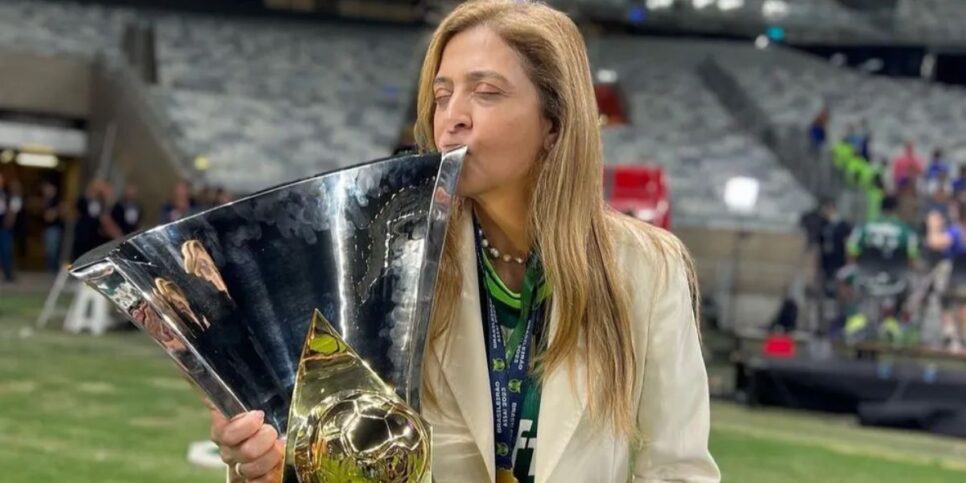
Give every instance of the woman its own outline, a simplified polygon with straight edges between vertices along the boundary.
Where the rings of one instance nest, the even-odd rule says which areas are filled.
[[[707,449],[709,410],[707,381],[700,350],[696,313],[697,292],[689,255],[673,236],[606,210],[602,198],[602,152],[593,87],[584,43],[575,25],[566,16],[542,4],[499,0],[465,2],[440,24],[428,49],[420,79],[416,136],[422,150],[448,150],[465,144],[469,147],[436,287],[430,340],[424,363],[424,416],[433,428],[433,475],[436,482],[528,481],[545,482],[719,481],[719,472]],[[248,413],[229,422],[215,413],[212,434],[238,481],[277,481],[282,455],[275,430],[262,424],[262,414]],[[521,409],[496,419],[491,384],[502,379]],[[536,353],[529,364],[521,354]],[[494,420],[510,421],[495,427]]]

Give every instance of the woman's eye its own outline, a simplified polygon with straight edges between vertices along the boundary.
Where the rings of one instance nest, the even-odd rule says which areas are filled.
[[[480,97],[484,98],[485,99],[490,99],[495,98],[501,95],[501,93],[496,91],[477,91],[475,94]]]
[[[444,103],[450,98],[450,94],[439,94],[441,95],[436,95],[434,100],[436,104],[439,104]]]

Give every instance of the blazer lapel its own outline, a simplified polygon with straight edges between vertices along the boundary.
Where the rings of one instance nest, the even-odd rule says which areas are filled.
[[[542,389],[538,426],[535,475],[535,483],[544,483],[549,481],[558,465],[584,414],[587,404],[586,376],[587,372],[586,365],[581,362],[576,364],[572,378],[566,367],[560,368],[549,374]],[[551,299],[552,306],[549,330],[552,342],[557,324],[558,305]],[[585,350],[582,340],[578,350]],[[560,477],[553,481],[561,481]]]
[[[460,220],[453,220],[460,223],[462,231],[460,253],[462,276],[461,296],[456,313],[457,319],[448,334],[446,344],[435,344],[435,352],[454,397],[483,458],[491,481],[495,480],[493,421],[481,310],[472,217],[465,213]]]

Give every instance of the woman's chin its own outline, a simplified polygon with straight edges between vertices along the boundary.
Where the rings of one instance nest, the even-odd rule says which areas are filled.
[[[456,192],[457,196],[464,198],[471,198],[476,194],[474,190],[470,190],[465,188],[465,184],[462,182],[460,182],[457,187]]]
[[[479,185],[467,171],[464,165],[464,171],[462,172],[456,188],[457,195],[465,198],[475,196],[479,191]]]

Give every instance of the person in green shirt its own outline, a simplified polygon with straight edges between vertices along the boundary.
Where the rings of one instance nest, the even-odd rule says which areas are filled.
[[[869,171],[871,178],[870,182],[862,179],[860,183],[860,187],[866,196],[866,216],[865,220],[875,220],[880,218],[881,214],[881,208],[886,192],[881,174],[874,169]]]
[[[861,181],[864,173],[872,169],[868,161],[857,154],[852,154],[846,161],[844,170],[847,183],[852,186],[861,186]]]
[[[875,219],[866,222],[855,229],[849,238],[847,246],[850,257],[861,262],[863,255],[871,255],[888,263],[893,262],[896,267],[906,268],[915,262],[919,255],[919,238],[913,229],[897,216],[898,200],[893,196],[886,196],[881,203],[881,215]]]
[[[856,186],[863,190],[867,190],[875,186],[877,179],[881,178],[883,171],[881,162],[877,162],[861,158],[863,162],[859,163],[854,170],[854,179]]]
[[[843,139],[834,144],[832,147],[833,162],[835,166],[840,172],[844,172],[849,161],[854,155],[854,148],[847,140]]]
[[[897,217],[898,200],[891,195],[882,199],[880,216],[857,227],[850,236],[846,247],[851,260],[855,263],[855,283],[863,295],[862,309],[857,310],[847,319],[845,329],[846,340],[852,342],[872,338],[874,329],[878,329],[877,337],[894,342],[901,340],[903,329],[897,319],[907,290],[909,269],[914,267],[919,257],[919,237],[906,223]]]

